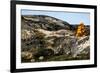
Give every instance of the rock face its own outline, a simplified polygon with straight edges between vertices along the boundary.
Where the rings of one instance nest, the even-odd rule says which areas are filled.
[[[77,25],[72,25],[67,22],[63,21],[53,17],[41,15],[28,16],[28,15],[26,16],[22,16],[21,19],[22,19],[21,22],[21,46],[22,62],[32,62],[47,61],[52,60],[52,57],[54,62],[56,60],[54,59],[57,55],[58,59],[57,57],[58,62],[60,60],[68,60],[70,56],[72,60],[75,60],[77,57],[78,61],[80,59],[89,59],[90,55],[89,56],[90,52],[90,44],[89,31],[85,33],[89,33],[81,37],[77,37],[75,33]],[[87,27],[86,25],[86,30],[89,30],[89,26]],[[64,54],[64,59],[59,56],[63,56]]]
[[[69,23],[65,22],[55,18],[47,16],[41,15],[35,15],[33,16],[22,16],[22,28],[27,28],[31,26],[31,28],[39,29],[37,28],[51,31],[62,29],[70,29],[70,27]],[[26,25],[25,26],[25,24],[26,24]]]

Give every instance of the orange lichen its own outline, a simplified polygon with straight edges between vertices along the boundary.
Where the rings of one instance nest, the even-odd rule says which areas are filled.
[[[83,22],[81,22],[78,26],[77,30],[76,31],[76,36],[79,37],[85,36],[86,33],[84,32],[86,31],[85,26]]]

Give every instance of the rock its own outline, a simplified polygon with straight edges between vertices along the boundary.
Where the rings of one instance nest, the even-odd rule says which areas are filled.
[[[26,61],[30,61],[33,57],[32,53],[27,51],[23,51],[25,52],[21,52],[21,54],[22,60]]]
[[[86,36],[82,37],[79,39],[78,40],[77,50],[75,51],[73,56],[75,57],[76,56],[79,54],[87,54],[88,53],[89,55],[90,51],[90,41],[89,36]]]
[[[77,40],[74,36],[74,38],[72,37],[66,36],[68,37],[63,37],[57,38],[54,40],[55,44],[54,45],[54,50],[55,54],[59,54],[60,53],[68,55],[73,53],[72,52],[73,50],[75,50],[73,49],[77,47],[76,42],[77,44]]]
[[[27,39],[26,40],[31,38],[33,34],[32,33],[31,31],[23,29],[22,31],[21,29],[21,39],[23,40]]]
[[[90,49],[90,39],[89,34],[90,36],[89,30],[90,26],[86,26],[84,25],[88,31],[87,30],[86,35],[78,37],[76,36],[75,31],[77,29],[78,25],[72,25],[66,22],[56,18],[50,16],[40,15],[35,15],[31,16],[30,14],[30,16],[26,15],[27,16],[22,15],[21,34],[21,52],[22,50],[21,55],[22,59],[26,61],[26,60],[31,62],[35,62],[39,60],[45,60],[45,58],[49,58],[50,57],[64,55],[64,57],[69,56],[71,56],[71,60],[73,58],[77,58],[78,56],[82,58],[84,55],[88,57],[89,57]]]
[[[31,59],[31,62],[35,62],[35,59]]]
[[[59,29],[70,29],[70,26],[68,22],[66,22],[53,17],[50,17],[50,16],[45,16],[45,15],[24,16],[24,15],[22,16],[23,20],[22,19],[23,27],[26,26],[32,28],[38,29],[39,28],[39,29],[41,28],[41,29],[49,30],[49,31],[53,31],[53,30],[59,30]],[[56,20],[54,21],[54,20]],[[25,27],[25,28],[27,28]],[[56,21],[56,22],[55,21]],[[31,26],[31,27],[30,26]]]
[[[43,60],[44,58],[45,57],[41,56],[40,55],[39,60]]]

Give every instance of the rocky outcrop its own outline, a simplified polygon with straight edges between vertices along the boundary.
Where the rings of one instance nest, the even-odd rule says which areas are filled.
[[[46,16],[42,15],[35,15],[33,16],[22,16],[22,28],[28,28],[28,27],[38,29],[39,27],[39,29],[43,29],[51,31],[59,30],[60,29],[70,29],[70,24],[64,21],[57,19],[53,17]],[[23,27],[26,26],[27,26],[27,27]]]
[[[44,61],[48,61],[49,59],[54,57],[55,56],[59,56],[64,55],[66,61],[69,56],[73,58],[70,58],[73,60],[77,58],[78,57],[82,57],[81,58],[82,59],[89,59],[90,55],[89,57],[90,49],[90,39],[89,35],[90,35],[89,33],[83,36],[79,37],[78,38],[75,34],[75,30],[77,29],[75,25],[73,26],[66,22],[55,18],[53,17],[41,15],[36,15],[32,16],[22,16],[21,19],[22,17],[21,32],[21,49],[22,53],[21,51],[22,62],[31,62]],[[86,25],[86,29],[89,30],[89,26],[87,27]],[[78,58],[79,60],[80,58]],[[59,60],[58,58],[57,60]]]

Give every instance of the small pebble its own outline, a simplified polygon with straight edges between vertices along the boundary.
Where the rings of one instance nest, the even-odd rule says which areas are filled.
[[[43,60],[44,58],[45,57],[41,56],[40,55],[39,60]]]
[[[31,59],[31,62],[35,62],[35,59]]]

